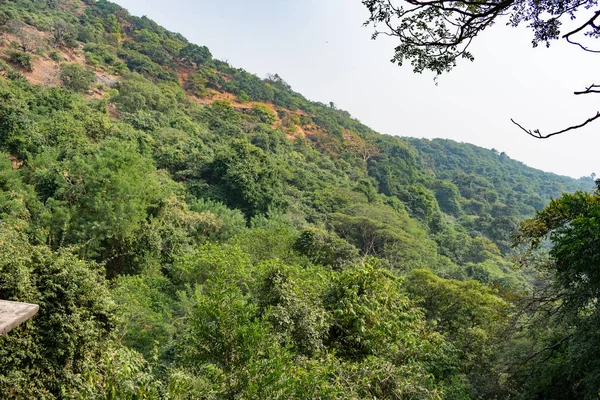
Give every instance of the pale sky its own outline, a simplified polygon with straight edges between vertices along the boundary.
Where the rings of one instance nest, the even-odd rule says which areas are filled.
[[[464,61],[451,73],[440,77],[438,86],[434,84],[432,74],[414,75],[409,65],[399,67],[390,63],[396,42],[390,37],[371,41],[372,29],[361,26],[369,15],[360,0],[119,0],[115,1],[136,16],[146,15],[169,30],[181,33],[192,42],[209,47],[215,57],[263,78],[269,73],[277,73],[291,85],[293,89],[311,100],[335,104],[378,132],[393,135],[430,138],[441,137],[504,151],[512,158],[539,169],[578,178],[600,171],[597,154],[600,150],[600,121],[585,128],[545,140],[533,139],[510,123],[510,117],[530,128],[548,132],[581,122],[600,110],[599,97],[572,95],[573,91],[585,89],[597,78],[593,73],[600,56],[583,52],[563,42],[554,42],[549,49],[531,47],[532,33],[524,28],[516,29],[497,24],[476,39],[472,48],[475,62]]]

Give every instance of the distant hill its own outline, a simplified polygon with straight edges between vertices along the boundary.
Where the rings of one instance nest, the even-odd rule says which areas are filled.
[[[593,177],[584,177],[576,180],[569,177],[557,175],[529,167],[521,162],[511,159],[507,154],[483,148],[467,143],[460,143],[446,139],[435,139],[431,140],[408,138],[402,138],[416,148],[420,156],[420,167],[427,169],[431,169],[438,179],[449,180],[457,185],[462,196],[469,200],[485,200],[485,190],[492,190],[498,193],[503,204],[522,204],[521,215],[528,216],[538,209],[542,208],[550,199],[559,197],[564,193],[570,193],[578,190],[591,191],[594,186]],[[469,175],[479,177],[476,179],[467,179]]]

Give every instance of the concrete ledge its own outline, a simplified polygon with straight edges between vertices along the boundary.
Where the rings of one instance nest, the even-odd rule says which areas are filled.
[[[8,301],[0,300],[0,336],[5,334],[32,317],[39,311],[39,305]]]

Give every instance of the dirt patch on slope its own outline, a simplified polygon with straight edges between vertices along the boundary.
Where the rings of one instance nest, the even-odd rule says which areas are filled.
[[[24,71],[23,74],[32,84],[37,84],[49,87],[57,86],[61,85],[59,64],[48,58],[42,58],[40,57],[33,61],[33,71],[31,72]]]

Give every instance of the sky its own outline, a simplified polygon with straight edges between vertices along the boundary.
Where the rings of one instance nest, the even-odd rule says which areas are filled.
[[[397,40],[386,37],[371,41],[372,28],[362,26],[369,14],[359,0],[115,0],[133,15],[145,15],[171,31],[178,32],[194,43],[207,46],[215,57],[263,78],[270,73],[277,73],[297,91],[309,99],[325,103],[334,102],[337,107],[348,111],[357,119],[380,133],[421,138],[445,138],[495,149],[532,167],[577,178],[600,172],[600,121],[581,129],[545,140],[533,139],[511,123],[511,117],[528,128],[549,132],[582,122],[600,111],[600,105],[594,95],[574,96],[574,91],[583,89],[594,82],[594,74],[600,55],[584,52],[564,42],[553,42],[550,48],[531,46],[532,33],[524,27],[512,28],[499,23],[482,33],[470,47],[476,61],[462,61],[451,73],[441,76],[436,84],[432,73],[414,74],[409,64],[402,67],[390,63]],[[580,19],[587,17],[584,10]]]

